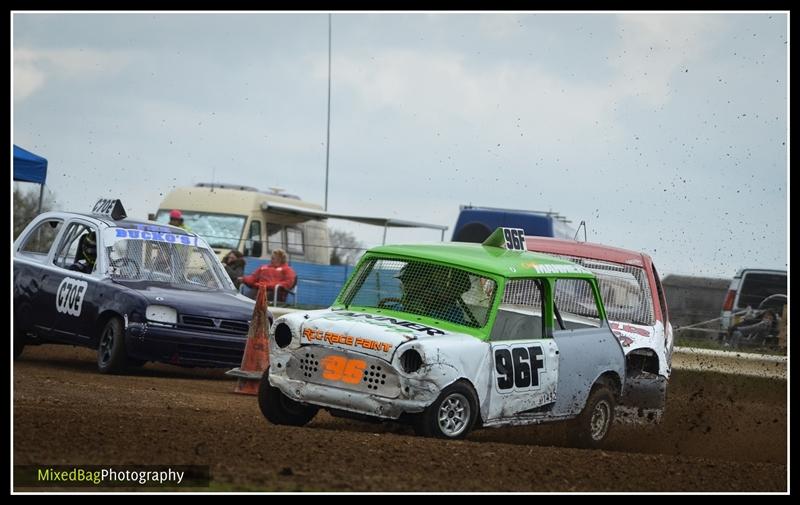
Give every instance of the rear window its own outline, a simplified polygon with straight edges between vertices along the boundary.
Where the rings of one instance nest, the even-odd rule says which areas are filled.
[[[738,300],[736,308],[757,307],[766,298],[771,295],[778,294],[787,295],[787,278],[785,274],[765,273],[753,273],[744,273],[740,287]]]
[[[614,322],[624,322],[651,326],[655,324],[655,317],[648,277],[643,268],[631,265],[625,265],[593,259],[548,253],[547,254],[569,260],[589,270],[596,275],[606,311],[608,320]],[[597,311],[589,306],[585,315],[592,317],[598,317]]]

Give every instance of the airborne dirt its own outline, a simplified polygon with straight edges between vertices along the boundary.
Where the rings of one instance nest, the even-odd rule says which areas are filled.
[[[87,349],[46,345],[28,348],[14,364],[13,447],[14,465],[209,465],[212,477],[211,490],[318,491],[787,491],[787,424],[786,381],[683,370],[675,370],[669,386],[667,410],[661,425],[644,427],[615,424],[607,450],[580,450],[566,447],[563,429],[556,425],[478,430],[462,441],[446,441],[416,437],[409,428],[395,424],[371,424],[332,417],[323,411],[305,428],[270,426],[260,414],[255,397],[232,394],[235,383],[218,371],[149,364],[124,376],[103,376],[96,371],[95,354]]]

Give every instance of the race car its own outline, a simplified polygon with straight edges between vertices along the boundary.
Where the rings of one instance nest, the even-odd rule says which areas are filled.
[[[527,236],[526,241],[527,250],[547,254],[574,262],[590,270],[596,275],[611,328],[623,346],[627,362],[625,395],[617,406],[617,418],[632,423],[656,423],[661,420],[666,404],[666,397],[671,368],[674,340],[665,293],[652,258],[644,253],[600,244],[555,238]]]
[[[301,426],[311,421],[320,407],[335,415],[409,422],[420,435],[452,439],[465,437],[473,428],[568,421],[571,440],[578,446],[599,447],[607,438],[625,382],[625,355],[609,325],[595,275],[570,261],[525,251],[524,231],[517,229],[498,229],[482,244],[449,243],[374,247],[363,256],[330,309],[288,314],[277,319],[269,332],[270,365],[262,377],[258,402],[264,416],[272,423]]]
[[[90,213],[46,212],[34,219],[22,232],[14,243],[13,263],[14,275],[14,353],[17,358],[26,345],[46,343],[73,344],[97,349],[97,366],[101,373],[115,373],[153,361],[185,366],[230,367],[240,365],[255,302],[238,293],[213,251],[202,238],[183,229],[147,221],[128,219],[120,201],[103,199],[96,204]]]

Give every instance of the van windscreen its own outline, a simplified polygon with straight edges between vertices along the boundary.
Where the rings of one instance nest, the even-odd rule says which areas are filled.
[[[245,216],[188,211],[180,209],[185,223],[191,233],[196,233],[208,243],[210,247],[217,249],[237,249],[242,236],[246,220]],[[156,221],[165,224],[169,223],[169,213],[171,209],[160,209],[156,217]]]

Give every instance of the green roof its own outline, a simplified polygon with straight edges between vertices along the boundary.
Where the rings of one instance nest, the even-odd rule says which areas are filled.
[[[555,276],[562,277],[595,278],[590,271],[569,261],[545,254],[486,246],[479,244],[453,242],[445,243],[410,245],[391,245],[374,247],[367,252],[371,255],[388,255],[425,260],[457,266],[510,278],[549,277]]]

